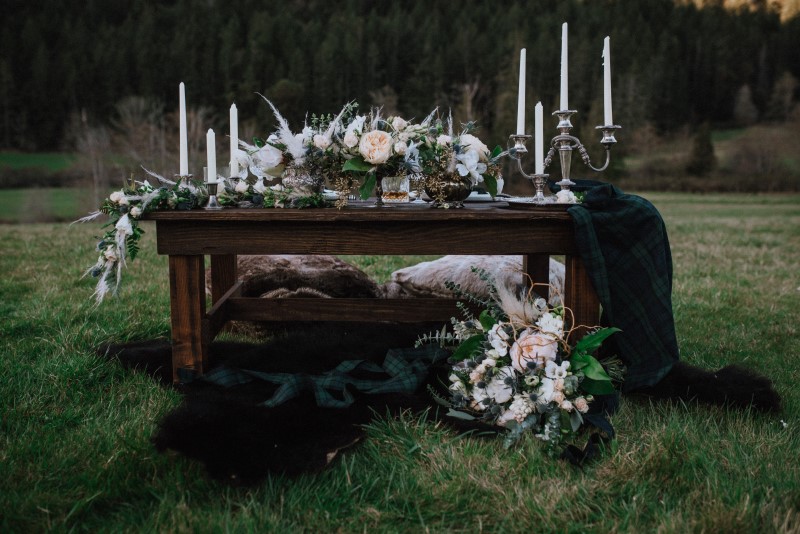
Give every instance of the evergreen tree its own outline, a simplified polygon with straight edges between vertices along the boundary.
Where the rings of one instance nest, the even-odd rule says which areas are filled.
[[[694,139],[686,169],[689,174],[696,176],[704,176],[710,173],[716,167],[716,157],[714,151],[714,147],[711,138],[711,130],[708,123],[703,123],[696,133]]]

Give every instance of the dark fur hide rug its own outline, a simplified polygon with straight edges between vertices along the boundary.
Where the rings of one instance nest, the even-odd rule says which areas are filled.
[[[459,431],[493,431],[493,427],[443,417],[443,408],[435,403],[426,386],[447,383],[448,366],[431,369],[426,383],[413,394],[361,395],[354,391],[357,400],[347,409],[318,408],[312,394],[306,394],[273,408],[257,406],[272,396],[277,387],[260,381],[226,388],[198,381],[180,387],[184,394],[183,403],[160,421],[152,442],[159,451],[173,450],[203,463],[212,478],[239,485],[256,484],[271,473],[293,475],[323,470],[339,452],[364,438],[364,425],[377,415],[395,415],[406,409],[416,413],[430,409],[430,417],[447,423]],[[389,348],[412,347],[419,333],[430,331],[441,325],[367,325],[350,323],[307,327],[280,335],[261,345],[215,341],[211,347],[211,367],[223,364],[236,368],[272,372],[321,374],[334,368],[342,361],[363,359],[381,363]],[[729,366],[717,371],[706,371],[681,362],[656,386],[636,392],[655,398],[705,402],[742,409],[751,406],[758,411],[775,412],[780,410],[780,398],[773,388],[770,380],[739,366]],[[100,352],[121,362],[124,366],[146,372],[171,388],[171,347],[165,340],[102,346]]]

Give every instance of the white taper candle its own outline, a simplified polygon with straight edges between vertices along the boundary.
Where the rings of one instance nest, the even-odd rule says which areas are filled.
[[[560,110],[568,110],[568,104],[568,26],[566,22],[562,24],[562,38],[561,61],[560,95]]]
[[[236,105],[232,104],[230,108],[230,176],[233,177],[238,176],[239,172],[239,165],[236,156],[238,149],[238,111]]]
[[[543,107],[540,101],[536,103],[535,110],[535,135],[534,139],[535,165],[535,174],[544,174],[543,155]]]
[[[187,128],[186,110],[185,87],[183,81],[179,85],[179,120],[180,144],[179,148],[180,154],[180,159],[179,174],[182,176],[188,176],[188,151]]]
[[[526,49],[522,48],[520,52],[519,80],[518,99],[517,135],[524,135],[525,125],[525,102],[526,80]]]
[[[217,183],[216,158],[215,135],[214,130],[209,129],[207,133],[207,179],[208,183]]]
[[[611,65],[610,42],[610,37],[606,36],[604,40],[603,56],[604,62],[604,125],[613,125],[611,90]]]

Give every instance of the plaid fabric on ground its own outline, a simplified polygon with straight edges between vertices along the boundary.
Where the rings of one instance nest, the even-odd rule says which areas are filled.
[[[619,327],[622,331],[607,340],[607,349],[617,349],[617,353],[628,367],[623,390],[628,391],[657,384],[680,358],[676,337],[671,300],[672,282],[672,259],[665,225],[658,211],[649,201],[638,196],[624,193],[612,185],[598,182],[578,181],[586,191],[583,203],[572,207],[568,210],[574,221],[578,247],[602,306],[602,325]]]
[[[225,387],[230,387],[258,380],[280,386],[271,398],[260,405],[266,407],[274,407],[299,396],[304,390],[313,392],[318,406],[328,408],[344,408],[350,406],[355,400],[351,388],[365,394],[414,393],[425,380],[433,365],[447,358],[447,351],[433,345],[424,345],[418,348],[390,349],[381,365],[365,360],[350,360],[342,362],[333,370],[319,375],[313,375],[302,373],[271,373],[221,366],[204,375],[200,380]]]

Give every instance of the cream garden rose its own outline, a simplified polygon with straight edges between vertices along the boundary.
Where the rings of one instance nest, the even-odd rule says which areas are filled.
[[[359,152],[367,162],[376,165],[384,163],[391,157],[393,143],[391,135],[387,132],[380,130],[374,130],[364,134],[361,138],[359,145]]]
[[[480,161],[487,162],[490,151],[486,145],[476,137],[470,134],[464,134],[460,136],[460,145],[469,147],[469,150],[477,151]]]
[[[331,145],[332,141],[330,137],[322,134],[316,134],[313,138],[313,143],[316,148],[323,150],[327,149]]]
[[[129,203],[128,199],[122,191],[115,191],[108,196],[110,201],[119,205],[128,205]]]
[[[404,129],[408,126],[408,122],[404,119],[397,116],[393,118],[391,123],[393,128],[397,131],[400,131]]]
[[[579,397],[574,400],[574,405],[577,410],[581,413],[587,413],[589,409],[589,404],[584,397]]]
[[[523,374],[527,369],[527,365],[530,361],[534,363],[539,367],[544,366],[546,362],[555,360],[557,353],[557,343],[555,339],[549,336],[538,333],[532,329],[528,328],[521,333],[516,341],[511,347],[510,352],[513,368]]]

